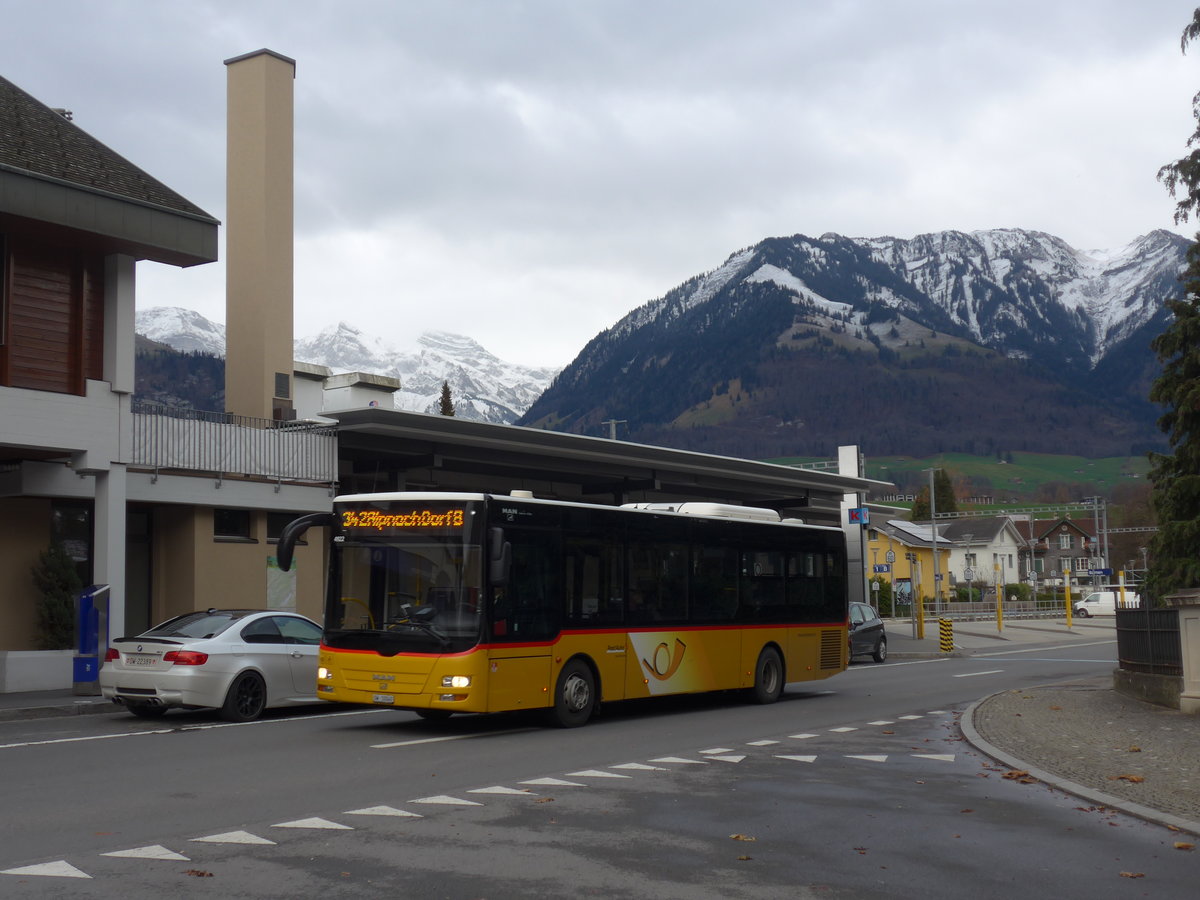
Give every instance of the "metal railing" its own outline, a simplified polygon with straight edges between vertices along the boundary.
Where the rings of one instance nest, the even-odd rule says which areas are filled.
[[[1182,648],[1178,612],[1175,608],[1117,609],[1116,620],[1119,665],[1122,670],[1161,675],[1183,676]]]
[[[337,478],[337,427],[313,422],[280,421],[171,407],[136,401],[133,405],[133,443],[130,465],[165,472],[173,471],[209,473],[219,478],[236,475],[291,482],[333,484]]]

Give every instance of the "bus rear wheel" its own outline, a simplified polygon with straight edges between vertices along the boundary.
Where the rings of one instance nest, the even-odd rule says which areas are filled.
[[[772,647],[765,647],[760,654],[754,670],[754,685],[751,690],[751,694],[754,701],[760,704],[767,704],[776,702],[782,694],[784,683],[784,676],[782,660],[777,650]]]
[[[589,666],[580,659],[573,659],[566,664],[559,675],[555,691],[555,703],[551,713],[552,720],[557,725],[565,728],[583,726],[590,718],[595,708],[595,678]]]

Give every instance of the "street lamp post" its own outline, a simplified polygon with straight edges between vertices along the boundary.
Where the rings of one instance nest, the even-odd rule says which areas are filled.
[[[940,616],[941,612],[939,560],[938,559],[938,535],[936,523],[935,473],[939,469],[931,467],[927,470],[929,474],[929,491],[932,547],[934,580],[933,587],[935,613]]]
[[[963,537],[967,547],[965,559],[966,563],[964,567],[964,576],[967,581],[967,588],[968,592],[967,601],[968,603],[972,602],[972,580],[973,572],[971,564],[971,540],[974,533],[964,533]]]

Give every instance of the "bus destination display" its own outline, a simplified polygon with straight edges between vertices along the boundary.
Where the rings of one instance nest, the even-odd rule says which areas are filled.
[[[460,531],[464,527],[465,515],[463,508],[439,510],[424,509],[389,510],[372,507],[344,508],[341,513],[341,526],[345,532],[370,532],[375,534],[394,533],[450,533]]]

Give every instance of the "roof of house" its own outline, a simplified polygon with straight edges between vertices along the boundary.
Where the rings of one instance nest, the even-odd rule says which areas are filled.
[[[212,216],[136,166],[81,129],[63,114],[45,105],[0,75],[0,165],[32,175],[61,181],[124,198],[211,220]]]

